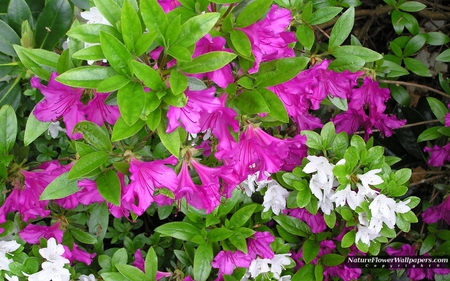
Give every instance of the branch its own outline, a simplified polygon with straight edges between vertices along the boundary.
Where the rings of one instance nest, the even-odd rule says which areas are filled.
[[[399,85],[411,86],[424,89],[430,91],[431,91],[440,95],[447,98],[450,98],[450,95],[446,94],[446,93],[428,86],[423,85],[415,83],[402,81],[398,81],[382,79],[379,79],[378,82],[382,83]]]

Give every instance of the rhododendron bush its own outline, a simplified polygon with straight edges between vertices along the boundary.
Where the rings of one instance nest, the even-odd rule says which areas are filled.
[[[360,1],[254,0],[170,0],[58,0],[36,1],[12,0],[5,3],[0,20],[0,182],[0,280],[132,280],[373,280],[409,279],[449,280],[450,214],[448,175],[450,114],[447,105],[450,94],[449,81],[445,74],[450,59],[448,29],[431,10],[444,7],[420,2],[385,0],[380,9]],[[439,262],[428,262],[416,267],[352,263],[352,258],[423,256]],[[364,34],[382,13],[389,24],[383,26],[390,37],[383,48],[364,40]],[[423,50],[438,52],[426,61],[419,56]],[[357,20],[369,12],[375,13],[366,23]],[[422,99],[413,89],[426,89]]]

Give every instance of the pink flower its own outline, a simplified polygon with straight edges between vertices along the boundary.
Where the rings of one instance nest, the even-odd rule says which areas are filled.
[[[324,231],[327,228],[323,215],[319,213],[313,215],[310,213],[304,208],[297,208],[295,209],[291,209],[286,212],[290,215],[290,216],[295,217],[305,222],[311,229],[313,233],[320,233]]]
[[[121,114],[117,105],[107,105],[105,102],[110,93],[99,93],[94,90],[93,94],[94,96],[88,103],[85,108],[85,112],[87,117],[86,120],[91,121],[99,126],[101,126],[106,122],[112,125],[114,125]]]
[[[406,124],[406,120],[399,120],[394,116],[390,116],[382,113],[371,111],[370,117],[373,123],[373,126],[379,130],[384,136],[389,137],[394,133],[393,130],[401,127]]]
[[[65,250],[62,256],[70,261],[71,264],[76,261],[85,263],[85,264],[89,265],[91,264],[93,259],[96,255],[96,253],[91,254],[82,249],[76,244],[74,242],[73,247],[71,251],[70,248],[65,245],[63,245],[63,246]]]
[[[140,249],[137,249],[134,255],[135,260],[134,261],[132,264],[134,266],[145,273],[145,261],[143,258],[142,253]],[[156,280],[159,280],[165,277],[171,277],[172,275],[172,273],[168,272],[163,272],[157,271],[156,276]]]
[[[64,231],[60,229],[60,221],[51,226],[29,224],[23,229],[19,232],[19,236],[29,244],[39,244],[41,238],[45,238],[47,240],[53,237],[58,243],[62,243],[62,239]]]
[[[246,255],[242,252],[237,250],[233,252],[223,250],[219,252],[211,263],[212,267],[219,269],[219,276],[217,280],[223,280],[223,274],[231,275],[236,267],[248,268],[253,260],[249,255]]]
[[[367,107],[380,113],[384,112],[386,108],[385,102],[390,98],[390,93],[389,89],[385,88],[380,88],[378,82],[373,80],[369,77],[365,77],[364,80],[363,85],[357,89],[353,91],[349,105],[349,107],[353,108],[356,110]]]
[[[275,241],[275,237],[268,231],[263,231],[265,232],[255,232],[255,234],[251,237],[247,239],[248,253],[248,255],[252,257],[252,259],[254,259],[258,256],[262,258],[272,259],[274,257],[274,253],[272,249],[270,248],[270,244]]]
[[[131,182],[126,189],[123,200],[131,205],[131,209],[138,215],[143,214],[148,207],[155,201],[155,188],[166,188],[174,192],[175,192],[178,185],[177,180],[177,176],[173,170],[165,165],[175,165],[178,160],[173,155],[168,158],[163,160],[157,160],[150,162],[142,162],[134,158],[132,160],[130,164]]]
[[[450,224],[450,196],[447,196],[442,203],[436,206],[432,206],[426,209],[422,214],[422,218],[424,222],[429,224],[437,222],[443,219],[448,223],[446,224]]]
[[[199,196],[203,204],[203,208],[205,208],[207,213],[211,212],[220,204],[221,198],[219,176],[222,172],[221,167],[212,168],[201,164],[195,160],[191,158],[191,164],[193,168],[197,173],[200,179],[201,183],[198,188],[199,193],[192,196]]]
[[[66,124],[67,134],[71,139],[78,139],[82,137],[81,133],[73,134],[73,129],[75,124],[85,119],[84,105],[81,101],[81,97],[83,93],[84,89],[69,87],[58,82],[54,79],[59,75],[55,72],[51,74],[49,82],[47,86],[41,84],[38,77],[33,77],[31,80],[31,86],[39,89],[45,98],[36,105],[34,112],[35,117],[39,120],[44,122],[55,121],[62,117],[65,124]]]
[[[365,138],[368,138],[372,131],[372,124],[370,118],[366,114],[363,109],[357,110],[350,107],[347,112],[340,113],[330,120],[334,123],[337,133],[344,131],[348,134],[352,134],[359,130],[357,129],[363,128],[365,131]]]
[[[291,57],[295,56],[294,52],[288,45],[296,41],[295,33],[286,31],[292,19],[291,13],[288,9],[280,8],[273,4],[268,14],[264,18],[264,19],[249,26],[239,29],[248,36],[252,47],[252,53],[255,58],[255,62],[252,68],[248,72],[251,74],[258,72],[260,63],[280,58]]]
[[[306,139],[307,139],[305,135],[298,135],[291,139],[285,139],[283,140],[289,152],[288,153],[287,157],[283,159],[284,163],[282,167],[283,171],[292,171],[296,167],[301,165],[303,158],[307,157],[307,152],[308,148],[306,145]]]
[[[177,0],[158,0],[158,2],[163,9],[165,13],[167,13],[179,6],[181,5],[179,1]]]
[[[424,151],[432,153],[431,154],[429,161],[428,159],[428,164],[436,167],[443,166],[446,161],[450,161],[450,143],[449,143],[442,147],[440,147],[436,145],[432,147],[434,148],[426,147],[425,146]]]
[[[192,57],[194,58],[203,54],[216,51],[221,51],[232,52],[232,50],[228,48],[224,48],[226,42],[225,38],[219,36],[212,38],[211,35],[207,34],[196,43],[195,50]],[[233,83],[234,78],[233,77],[231,67],[229,63],[223,67],[219,69],[214,71],[201,74],[197,74],[189,75],[199,79],[208,78],[206,79],[211,80],[217,84],[220,88],[227,88],[228,84]]]

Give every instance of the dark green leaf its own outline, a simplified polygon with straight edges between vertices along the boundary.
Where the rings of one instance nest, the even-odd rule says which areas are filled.
[[[299,42],[308,50],[311,50],[315,40],[315,36],[314,32],[311,27],[307,26],[309,25],[302,25],[298,26],[296,32],[296,37]]]
[[[394,98],[396,102],[403,106],[409,106],[411,103],[411,99],[409,94],[406,89],[402,86],[399,86],[392,84],[388,86],[391,92],[392,97]]]
[[[287,123],[289,119],[286,109],[279,97],[272,92],[264,88],[261,88],[257,90],[260,93],[266,104],[271,106],[270,110],[271,111],[267,114],[277,120]]]
[[[444,118],[448,111],[447,107],[440,101],[438,99],[431,97],[426,97],[427,101],[433,113],[436,117],[441,123],[444,123]]]
[[[128,78],[122,75],[114,75],[104,80],[98,84],[97,88],[97,92],[103,93],[112,92],[121,89],[121,88],[126,86],[127,84],[131,82]]]
[[[42,12],[39,16],[37,20],[35,34],[35,42],[38,47],[43,49],[52,50],[53,48],[66,33],[69,29],[72,23],[73,15],[73,10],[68,0],[47,0],[45,4],[44,8]]]
[[[415,1],[407,1],[409,2],[402,3],[399,7],[399,9],[408,12],[417,12],[422,10],[426,8],[427,7],[425,4]]]
[[[292,278],[292,279],[290,280],[295,281],[315,280],[314,271],[314,265],[312,264],[306,264],[298,270]]]
[[[115,26],[117,22],[121,20],[121,10],[119,5],[113,0],[94,0],[95,7],[97,7],[101,14],[106,18],[108,22],[114,26]]]
[[[0,20],[0,52],[10,56],[17,56],[12,44],[16,44],[16,45],[20,44],[20,39],[16,32],[6,23],[4,21]]]
[[[354,230],[347,232],[343,237],[341,243],[342,248],[348,248],[354,244],[355,243],[355,239],[356,235],[355,230]]]
[[[256,204],[252,204],[240,208],[237,212],[233,214],[233,215],[230,219],[230,226],[234,228],[237,228],[243,226],[250,218],[253,214],[257,206]]]
[[[132,6],[129,1],[125,1],[122,7],[121,18],[121,26],[122,34],[125,45],[127,49],[131,51],[135,50],[135,46],[138,40],[142,34],[142,28],[140,20],[138,15]]]
[[[240,109],[245,112],[250,114],[255,113],[253,114],[260,113],[266,113],[270,112],[270,110],[260,93],[257,91],[244,91],[238,95],[234,101],[234,104]]]
[[[295,235],[304,237],[308,237],[311,232],[311,230],[309,226],[305,223],[302,221],[294,217],[289,216],[279,215],[272,218],[276,221],[276,222],[288,232]]]
[[[112,35],[117,38],[121,38],[121,34],[113,27],[108,25],[100,24],[83,24],[72,28],[67,32],[67,35],[72,38],[75,38],[82,41],[89,43],[100,43],[100,32],[108,33]]]
[[[36,118],[32,112],[28,117],[25,130],[24,137],[24,145],[27,146],[30,144],[44,132],[49,128],[50,122],[42,122],[36,119]]]
[[[410,56],[416,53],[417,52],[424,46],[427,39],[427,35],[425,34],[419,34],[410,39],[406,45],[404,49],[403,55],[406,57],[406,56]]]
[[[272,0],[255,0],[246,6],[239,15],[236,20],[236,26],[242,28],[246,27],[254,23],[263,16],[272,4]]]
[[[191,241],[195,236],[200,235],[201,235],[200,229],[196,226],[190,223],[186,222],[171,222],[163,224],[155,229],[155,232],[158,232],[165,236],[170,236],[175,238],[178,239],[186,241]]]
[[[450,62],[450,49],[448,49],[444,51],[436,57],[436,59],[437,61]]]
[[[33,20],[30,8],[29,7],[25,0],[14,0],[9,2],[7,13],[8,22],[11,27],[15,30],[17,34],[21,34],[21,26],[23,21],[28,21],[28,22],[32,27],[33,25]]]
[[[96,180],[97,187],[99,192],[105,200],[117,206],[120,206],[121,200],[121,185],[120,180],[115,171],[109,169],[106,173],[102,173]]]
[[[347,45],[343,46],[336,46],[333,51],[332,54],[338,58],[344,58],[349,55],[354,56],[356,56],[362,59],[366,62],[371,62],[382,59],[382,55],[370,49],[364,47],[358,46],[354,46]]]
[[[205,53],[193,59],[189,62],[180,62],[177,69],[187,73],[193,74],[198,73],[204,73],[214,71],[221,68],[231,62],[235,57],[236,59],[236,54],[228,52],[222,51],[215,51],[213,52]]]
[[[332,253],[330,254],[326,254],[321,257],[321,258],[323,265],[328,266],[336,266],[343,263],[345,261],[345,257],[341,255]]]
[[[75,163],[71,169],[68,176],[69,180],[81,178],[86,175],[93,171],[102,165],[109,157],[108,153],[104,151],[97,151],[92,153],[91,153],[82,157],[77,161]]]
[[[117,269],[127,280],[134,281],[151,281],[153,280],[148,277],[140,270],[136,267],[131,265],[123,264],[117,264],[115,265]]]
[[[137,133],[145,125],[144,121],[140,119],[131,126],[130,126],[126,123],[122,117],[119,117],[114,126],[113,131],[111,138],[112,141],[117,141],[125,139],[130,137]]]
[[[93,244],[97,243],[97,239],[92,235],[86,232],[76,228],[70,228],[70,231],[74,238],[78,240],[80,242],[87,244]]]
[[[17,136],[18,128],[17,118],[14,109],[9,105],[3,105],[0,110],[0,124],[2,124],[0,127],[0,154],[7,155],[14,145]]]
[[[304,261],[308,264],[309,263],[318,255],[320,248],[320,243],[317,241],[309,239],[307,239],[304,243],[302,247],[302,252]]]
[[[53,180],[44,190],[41,195],[39,199],[42,200],[50,200],[63,198],[75,193],[79,190],[78,185],[76,180],[68,180],[68,172],[65,172]]]
[[[434,233],[430,233],[423,241],[420,250],[419,255],[423,255],[433,249],[434,246],[436,242],[436,236]]]
[[[194,274],[194,280],[202,281],[206,281],[210,274],[212,268],[211,263],[214,257],[212,245],[209,241],[199,245],[195,253],[194,260],[193,268]]]
[[[213,229],[207,233],[207,240],[213,242],[217,242],[222,241],[230,237],[233,233],[233,231],[223,227],[219,228],[217,228]]]
[[[330,35],[329,44],[329,50],[333,50],[341,45],[349,35],[352,29],[353,29],[354,19],[354,13],[355,15],[354,7],[350,7],[341,15],[334,26]]]
[[[300,71],[304,69],[309,61],[309,59],[305,57],[295,57],[293,58],[285,58],[274,60],[260,64],[260,67],[255,83],[256,86],[265,87],[277,85],[282,83],[288,81],[297,75]]]
[[[97,88],[100,83],[110,77],[118,74],[114,69],[110,67],[96,66],[84,66],[82,67],[74,68],[58,76],[55,80],[66,85],[74,87],[89,88],[93,89]]]
[[[112,145],[108,134],[97,125],[94,123],[87,121],[82,121],[77,123],[74,128],[74,132],[78,132],[82,133],[85,141],[100,150],[108,151],[112,151]]]
[[[252,53],[251,43],[246,34],[240,30],[234,29],[230,31],[230,38],[233,45],[238,53],[239,53],[245,57],[250,57]]]
[[[447,44],[450,40],[449,36],[441,32],[430,32],[426,34],[426,43],[430,45],[438,46],[442,45]]]
[[[158,72],[145,64],[133,60],[130,63],[133,72],[136,76],[138,78],[142,81],[143,81],[145,86],[149,87],[151,89],[157,91],[163,88],[165,86],[164,85]]]
[[[442,134],[438,131],[444,126],[435,126],[425,130],[418,136],[417,141],[418,142],[433,140],[438,138],[442,136]]]
[[[126,123],[131,126],[139,120],[142,113],[144,109],[145,103],[145,93],[143,87],[140,83],[132,82],[119,89],[117,96],[118,104],[120,110],[121,116]]]
[[[363,58],[349,54],[345,55],[341,55],[331,62],[329,66],[329,69],[339,72],[342,72],[346,70],[353,72],[359,71],[365,64],[367,62]]]
[[[339,14],[342,10],[342,8],[340,7],[325,7],[318,9],[313,13],[312,12],[311,18],[306,20],[309,25],[317,25],[325,23],[329,21]]]

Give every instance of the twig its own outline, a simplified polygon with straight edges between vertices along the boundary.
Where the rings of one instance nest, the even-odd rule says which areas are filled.
[[[447,176],[448,175],[440,175],[432,177],[425,179],[423,179],[417,182],[412,183],[408,186],[410,187],[419,185],[433,181]]]
[[[401,127],[395,130],[399,130],[402,129],[416,126],[429,124],[432,123],[436,123],[441,122],[437,119],[433,119],[435,120],[428,120],[415,123],[410,124],[406,124]],[[364,131],[358,131],[353,134],[361,135],[367,133]],[[381,132],[378,130],[373,128],[372,133]]]
[[[447,94],[441,91],[428,86],[426,86],[419,84],[410,82],[400,81],[389,80],[383,79],[379,79],[378,82],[382,83],[400,85],[411,86],[420,88],[425,89],[429,91],[431,91],[440,95],[447,98],[450,98],[450,95]]]

